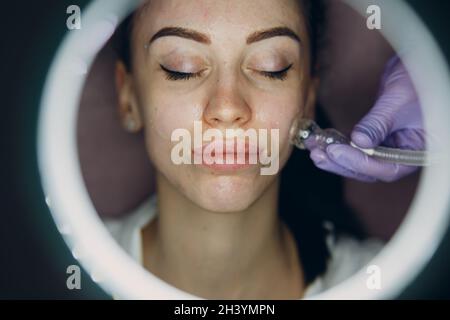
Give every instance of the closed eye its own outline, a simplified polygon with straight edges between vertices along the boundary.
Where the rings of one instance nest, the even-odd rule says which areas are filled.
[[[166,68],[162,65],[160,65],[161,69],[166,73],[166,79],[171,81],[184,80],[188,80],[194,78],[200,77],[203,71],[200,71],[196,73],[188,73],[170,70]]]
[[[162,65],[160,65],[161,69],[166,73],[166,79],[171,81],[184,80],[188,80],[199,77],[201,76],[203,71],[200,71],[196,73],[188,73],[171,70],[166,68]],[[287,76],[288,71],[292,68],[292,64],[287,67],[279,71],[256,71],[263,76],[273,80],[285,80]]]
[[[270,72],[268,71],[258,71],[258,73],[259,73],[265,77],[275,80],[285,80],[287,76],[288,71],[292,68],[293,64],[290,65],[284,69],[283,70]]]

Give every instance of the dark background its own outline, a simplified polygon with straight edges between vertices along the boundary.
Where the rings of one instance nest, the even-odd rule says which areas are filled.
[[[58,299],[104,299],[109,297],[91,281],[86,273],[82,273],[82,290],[69,291],[66,287],[66,269],[68,265],[77,264],[56,229],[45,203],[37,169],[36,146],[36,122],[41,94],[48,69],[58,46],[66,31],[66,9],[69,5],[76,4],[83,8],[89,1],[41,0],[39,1],[18,1],[0,5],[2,41],[0,55],[2,104],[1,147],[1,167],[2,173],[0,236],[0,298],[13,299],[17,298]],[[447,232],[446,239],[425,271],[400,298],[450,298],[450,238]],[[449,37],[450,23],[450,2],[441,0],[428,1],[422,0],[408,1],[424,20],[435,36],[448,60],[450,56],[450,41]]]

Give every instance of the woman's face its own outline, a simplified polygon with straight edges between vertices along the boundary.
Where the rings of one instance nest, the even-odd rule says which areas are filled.
[[[262,163],[240,166],[209,166],[205,164],[174,164],[172,150],[181,140],[171,141],[172,134],[178,129],[187,129],[192,139],[189,149],[193,163],[195,155],[194,140],[194,122],[201,123],[202,130],[217,129],[225,136],[227,129],[251,129],[258,133],[263,129],[267,131],[268,140],[258,142],[267,145],[267,150],[276,150],[273,143],[278,144],[279,169],[285,164],[292,150],[289,141],[289,129],[297,116],[311,116],[315,90],[309,75],[310,66],[309,43],[305,20],[300,6],[296,0],[159,0],[153,0],[146,3],[137,13],[131,39],[133,68],[127,75],[123,68],[118,68],[119,97],[123,117],[133,117],[137,124],[145,129],[146,147],[155,167],[179,192],[204,209],[219,212],[241,211],[247,208],[258,199],[269,186],[277,181],[278,169],[271,175],[261,175]],[[271,135],[271,129],[279,129],[279,139]],[[208,141],[202,140],[204,146]]]

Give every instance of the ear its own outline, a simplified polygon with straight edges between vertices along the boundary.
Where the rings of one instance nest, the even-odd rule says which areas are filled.
[[[316,76],[311,78],[309,85],[306,92],[306,96],[303,114],[302,117],[308,119],[314,119],[315,117],[316,106],[317,100],[318,91],[320,83],[320,78]]]
[[[130,74],[122,61],[117,61],[116,63],[115,76],[116,88],[118,96],[118,109],[121,122],[125,130],[132,133],[139,132],[143,126],[143,122],[138,105],[132,76]]]

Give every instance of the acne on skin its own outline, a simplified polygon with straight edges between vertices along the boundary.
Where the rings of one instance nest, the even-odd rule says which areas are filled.
[[[255,119],[261,124],[255,123],[261,129],[255,129],[256,126],[249,129],[262,130],[266,130],[274,133],[272,140],[274,144],[272,149],[278,149],[265,157],[261,157],[264,163],[267,168],[261,168],[262,175],[273,175],[277,173],[279,168],[279,157],[275,156],[280,147],[275,141],[280,141],[280,137],[285,142],[288,137],[286,128],[284,128],[281,137],[278,131],[275,135],[275,130],[279,130],[281,121],[276,119],[287,114],[282,110],[286,105],[280,104],[275,107],[263,105],[268,103],[264,103],[256,102],[260,104],[255,106],[252,112]],[[181,134],[180,131],[184,131],[181,136],[185,137],[185,141],[187,141],[187,129],[182,129],[188,123],[187,118],[194,123],[201,121],[205,108],[196,104],[186,110],[182,111],[182,106],[176,106],[172,109],[178,109],[181,111],[172,113],[171,121],[167,121],[158,117],[158,113],[153,113],[147,117],[154,120],[151,122],[160,124],[154,128],[154,133],[158,134],[161,139],[167,139]],[[288,59],[284,57],[278,58],[276,54],[277,51],[283,52],[279,47],[284,47],[280,44],[288,43],[292,41],[280,37],[276,40],[268,38],[265,42],[273,42],[277,50],[271,48],[268,50],[269,54],[260,54],[261,57],[257,57],[252,60],[249,58],[248,68],[253,72],[259,68],[266,70],[278,70],[287,64]],[[171,62],[170,59],[166,59],[165,65],[167,65],[169,69],[182,70],[186,72],[202,69],[201,67],[174,67],[183,65],[182,58],[174,58],[175,62]],[[265,83],[256,83],[263,89],[259,93],[260,99],[264,100],[264,96],[270,94],[267,89],[269,85]],[[254,44],[259,50],[254,49],[250,50],[249,57],[255,56],[254,51],[259,51],[264,47],[259,43]],[[186,151],[184,154],[186,158],[184,162],[178,159],[175,163],[192,163],[189,159],[190,156],[185,147]],[[164,47],[170,39],[159,38]],[[264,58],[276,56],[267,63]],[[180,39],[180,45],[188,42],[184,39]],[[194,92],[198,87],[190,87],[190,85],[185,85],[189,88],[192,88]],[[174,90],[178,90],[177,84],[173,84]],[[186,93],[187,100],[189,100],[190,93]],[[174,49],[170,51],[169,56],[173,55]],[[280,82],[280,84],[274,84],[277,86],[281,86],[285,85]],[[172,148],[171,157],[173,163],[173,150]],[[263,123],[268,123],[268,125],[261,125]],[[210,126],[209,130],[215,129]],[[168,86],[173,86],[169,82]],[[295,98],[295,95],[289,94]],[[204,105],[209,103],[200,103]],[[178,126],[173,124],[179,123]],[[291,60],[295,59],[291,56]],[[273,96],[269,98],[273,100]],[[169,104],[168,108],[172,108]],[[291,48],[293,43],[290,43]],[[172,143],[175,140],[171,139]]]

